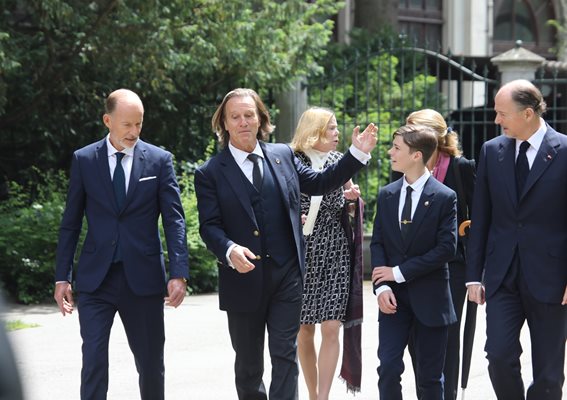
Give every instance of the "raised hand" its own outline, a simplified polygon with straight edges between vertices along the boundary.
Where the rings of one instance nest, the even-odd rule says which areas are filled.
[[[361,134],[360,131],[360,127],[356,126],[353,130],[352,139],[352,144],[359,150],[363,152],[368,154],[375,148],[377,141],[377,136],[378,128],[371,122]]]

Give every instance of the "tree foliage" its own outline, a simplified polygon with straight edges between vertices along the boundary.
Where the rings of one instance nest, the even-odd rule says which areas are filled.
[[[332,22],[328,19],[341,5],[333,0],[289,0],[280,2],[271,0],[92,0],[0,0],[0,167],[10,179],[17,178],[33,164],[43,169],[67,167],[71,151],[104,135],[101,119],[103,99],[113,90],[120,87],[130,87],[142,97],[146,110],[143,134],[148,140],[173,151],[180,160],[198,160],[210,138],[210,117],[219,99],[229,90],[238,86],[253,87],[264,95],[285,88],[299,76],[309,75],[320,70],[318,63],[331,36]]]

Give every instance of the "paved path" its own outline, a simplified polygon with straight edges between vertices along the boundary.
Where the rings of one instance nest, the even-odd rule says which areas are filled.
[[[171,400],[227,400],[236,399],[233,381],[233,351],[230,344],[225,313],[218,310],[217,294],[188,296],[178,309],[165,308],[166,334],[165,358],[166,372],[166,399]],[[38,306],[18,306],[10,308],[4,315],[4,319],[36,323],[41,326],[8,333],[15,351],[28,400],[79,399],[79,390],[81,361],[79,325],[76,313],[70,316],[62,317],[54,304]],[[365,321],[363,327],[363,365],[362,392],[354,397],[345,393],[344,386],[337,377],[333,385],[331,400],[341,400],[346,399],[361,400],[377,399],[377,307],[368,282],[365,282]],[[110,375],[109,400],[139,400],[135,367],[120,320],[116,318],[111,337],[110,352]],[[484,306],[479,311],[473,362],[466,396],[467,400],[494,400],[487,372],[483,349],[485,332]],[[415,394],[412,368],[408,358],[402,383],[405,399],[415,399]],[[524,328],[522,341],[524,349],[522,358],[523,372],[527,384],[531,376],[529,348]],[[299,376],[300,400],[308,399],[302,375]],[[266,371],[265,382],[269,385],[270,362],[266,353]]]

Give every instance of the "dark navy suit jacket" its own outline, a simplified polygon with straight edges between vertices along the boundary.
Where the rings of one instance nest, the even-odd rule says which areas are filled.
[[[403,182],[402,178],[382,188],[378,194],[377,210],[370,249],[372,266],[399,266],[406,283],[384,282],[373,289],[383,285],[391,287],[395,296],[400,285],[406,285],[413,311],[422,324],[432,327],[445,326],[456,322],[456,318],[450,292],[448,262],[454,258],[457,244],[456,193],[431,176],[425,184],[412,220],[411,228],[405,241],[402,241],[399,218],[399,200]]]
[[[76,151],[73,156],[66,208],[61,223],[57,253],[55,281],[71,281],[74,256],[81,230],[84,215],[89,226],[78,263],[75,290],[93,293],[97,289],[105,277],[112,262],[115,246],[119,242],[126,277],[132,291],[138,295],[156,295],[164,292],[166,279],[163,254],[157,221],[161,216],[167,243],[169,262],[169,273],[171,278],[188,277],[188,255],[184,217],[179,190],[174,173],[171,153],[139,140],[134,149],[134,156],[126,200],[121,210],[117,208],[109,168],[106,138]]]
[[[226,253],[232,243],[247,247],[256,255],[262,254],[260,232],[247,188],[243,183],[243,174],[227,147],[200,167],[195,174],[195,189],[197,194],[201,236],[210,251],[214,253],[219,262],[219,300],[221,310],[241,312],[254,311],[259,307],[262,295],[263,275],[262,260],[253,260],[256,268],[249,273],[241,274],[227,266]],[[297,159],[289,146],[284,144],[274,144],[259,142],[267,162],[271,165],[284,206],[288,211],[293,237],[283,239],[294,241],[299,267],[303,276],[304,270],[304,242],[300,212],[300,192],[312,195],[320,195],[343,185],[363,165],[348,152],[340,161],[319,173],[305,166]]]
[[[529,174],[523,192],[518,200],[515,179],[515,140],[502,135],[485,143],[480,153],[474,197],[470,238],[468,245],[467,282],[480,282],[484,279],[487,299],[491,297],[501,285],[518,248],[521,270],[530,293],[539,301],[545,303],[560,303],[567,284],[567,137],[548,127]]]

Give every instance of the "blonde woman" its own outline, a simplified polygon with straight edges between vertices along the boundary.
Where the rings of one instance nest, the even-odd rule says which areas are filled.
[[[434,177],[457,193],[457,217],[459,225],[468,218],[472,201],[474,185],[476,178],[475,160],[469,160],[462,156],[459,143],[458,135],[448,127],[442,115],[433,109],[423,109],[412,113],[406,119],[407,124],[428,126],[436,132],[439,145],[426,165]],[[459,367],[460,337],[460,327],[466,294],[465,277],[465,259],[463,243],[459,240],[456,257],[449,265],[451,294],[458,322],[449,327],[447,348],[445,360],[444,375],[445,379],[444,388],[444,400],[453,400],[457,399]],[[414,360],[412,349],[410,345],[410,352]],[[474,304],[469,303],[472,308]]]
[[[341,222],[341,217],[346,201],[356,201],[361,195],[358,186],[349,181],[345,186],[321,196],[311,196],[301,193],[301,209],[303,228],[306,244],[306,268],[300,330],[298,336],[298,353],[310,400],[324,400],[328,399],[338,361],[340,349],[339,338],[339,330],[345,319],[351,283],[351,258],[347,234]],[[291,146],[302,163],[316,170],[321,170],[338,161],[343,155],[336,150],[339,140],[339,131],[334,113],[326,108],[313,107],[304,112],[299,121]],[[315,348],[314,338],[316,324],[320,324],[322,341],[318,354]],[[341,374],[351,389],[356,390],[358,384],[350,385],[349,379]]]

